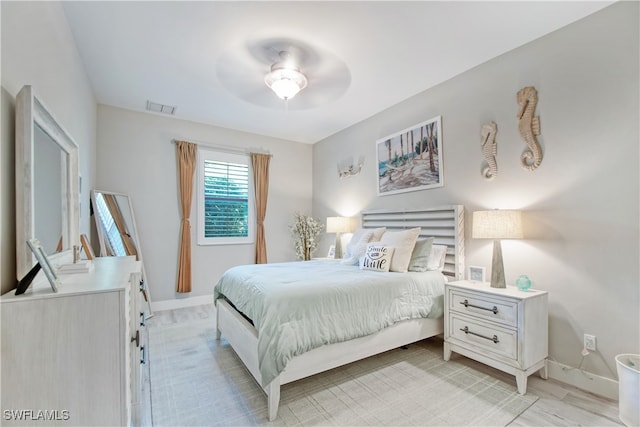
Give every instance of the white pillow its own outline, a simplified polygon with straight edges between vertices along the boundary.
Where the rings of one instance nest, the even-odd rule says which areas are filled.
[[[392,256],[395,248],[382,245],[376,242],[374,243],[368,243],[365,254],[360,259],[360,269],[365,270],[369,270],[383,272],[388,272],[391,264]]]
[[[343,258],[341,261],[342,264],[351,265],[356,265],[358,262],[361,256],[363,256],[366,250],[366,247],[373,234],[373,230],[359,229],[354,232],[354,233],[350,241],[345,250]]]
[[[442,272],[445,264],[447,245],[439,245],[433,244],[431,248],[431,252],[428,259],[427,268],[428,271],[438,271]]]
[[[371,239],[370,238],[370,242],[379,242],[381,239],[386,230],[386,227],[383,227],[379,228],[373,229],[373,235]]]
[[[408,271],[413,271],[422,272],[427,271],[428,267],[428,263],[431,252],[431,248],[433,243],[434,237],[430,237],[422,239],[417,238],[410,260],[408,267]]]
[[[407,272],[413,249],[420,231],[419,227],[412,229],[394,232],[385,232],[381,238],[380,243],[386,246],[390,246],[395,248],[391,261],[390,271],[401,272]]]

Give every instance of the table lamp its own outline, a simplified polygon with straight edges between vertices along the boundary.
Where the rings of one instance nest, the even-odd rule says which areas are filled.
[[[494,210],[473,212],[473,217],[472,238],[479,238],[494,239],[491,278],[491,287],[498,288],[505,288],[506,286],[501,245],[501,239],[518,239],[523,238],[521,211],[515,210]]]
[[[335,248],[335,258],[337,259],[342,258],[341,237],[341,233],[350,232],[350,219],[346,217],[327,217],[326,230],[327,233],[336,233]]]

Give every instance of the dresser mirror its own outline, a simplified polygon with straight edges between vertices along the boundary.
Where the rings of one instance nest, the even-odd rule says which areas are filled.
[[[43,104],[35,95],[31,86],[23,86],[16,98],[16,250],[17,280],[22,279],[37,262],[26,241],[36,238],[43,244],[44,251],[53,262],[66,262],[72,259],[72,246],[79,244],[79,194],[78,146]]]
[[[144,265],[142,258],[134,213],[131,201],[128,195],[106,191],[92,190],[91,195],[92,208],[99,241],[99,251],[98,256],[135,256],[142,265],[142,279],[143,283],[141,290],[148,305],[147,315],[151,316],[150,298]]]

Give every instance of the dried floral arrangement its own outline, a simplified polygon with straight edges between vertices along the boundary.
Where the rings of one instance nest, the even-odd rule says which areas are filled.
[[[309,216],[296,212],[294,215],[294,224],[289,227],[293,236],[297,258],[303,260],[311,260],[311,253],[317,248],[318,242],[318,237],[322,232],[324,227],[321,221]]]

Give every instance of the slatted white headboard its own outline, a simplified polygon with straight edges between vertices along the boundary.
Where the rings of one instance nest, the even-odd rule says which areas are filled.
[[[389,231],[421,227],[420,237],[434,237],[434,244],[447,245],[447,254],[445,263],[444,274],[456,280],[462,280],[464,276],[464,253],[465,249],[464,242],[464,205],[450,205],[436,208],[401,210],[394,209],[384,210],[372,210],[362,212],[362,228],[373,228],[386,227]]]

